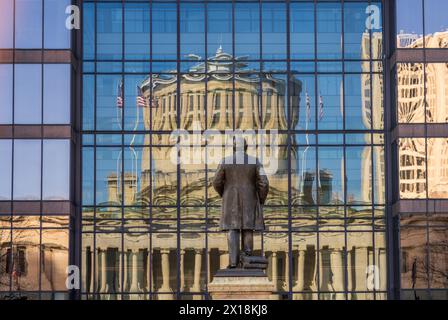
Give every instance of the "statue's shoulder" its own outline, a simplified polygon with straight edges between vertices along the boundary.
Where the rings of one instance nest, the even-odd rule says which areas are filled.
[[[224,158],[220,161],[220,166],[232,165],[233,164],[235,159],[234,158],[233,156],[228,156]]]

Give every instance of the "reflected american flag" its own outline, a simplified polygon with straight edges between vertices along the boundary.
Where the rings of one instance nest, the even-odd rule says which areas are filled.
[[[322,95],[319,95],[319,120],[321,121],[323,119],[324,113],[324,104]]]
[[[306,121],[307,123],[310,122],[311,118],[311,106],[310,95],[309,97],[307,90],[306,93]]]
[[[139,107],[147,107],[147,103],[143,94],[143,92],[140,86],[137,86],[137,96],[136,100],[138,108]]]
[[[117,88],[117,93],[116,104],[117,108],[123,108],[124,102],[124,90],[123,81],[121,80],[118,85]]]

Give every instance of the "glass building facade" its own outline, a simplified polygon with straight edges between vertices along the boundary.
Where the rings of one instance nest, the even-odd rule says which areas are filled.
[[[251,155],[266,154],[262,164],[269,170],[270,191],[264,207],[266,230],[255,235],[255,251],[269,258],[267,274],[279,299],[316,300],[448,299],[448,33],[443,0],[350,1],[296,0],[207,0],[115,0],[1,0],[0,11],[0,147],[0,243],[0,295],[19,294],[42,299],[160,300],[167,299],[208,299],[208,286],[217,270],[228,265],[226,234],[219,230],[221,200],[211,184],[224,148],[214,137],[242,133],[247,136]],[[78,6],[81,14],[81,30],[66,30],[69,4]],[[66,289],[67,265],[80,267],[80,289]],[[275,138],[262,148],[257,141]]]

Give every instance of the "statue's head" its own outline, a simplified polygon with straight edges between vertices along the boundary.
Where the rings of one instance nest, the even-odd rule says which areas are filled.
[[[239,152],[244,151],[245,154],[247,151],[248,145],[246,139],[240,136],[235,136],[234,139],[233,146],[234,152]]]

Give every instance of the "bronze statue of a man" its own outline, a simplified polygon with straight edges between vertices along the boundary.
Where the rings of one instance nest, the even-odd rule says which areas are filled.
[[[264,231],[264,223],[262,211],[262,206],[266,199],[269,189],[269,182],[258,159],[247,155],[247,142],[243,139],[235,139],[233,147],[234,150],[233,155],[228,157],[221,161],[213,181],[213,186],[222,199],[222,211],[220,223],[220,227],[222,231],[228,231],[229,264],[228,268],[236,268],[240,263],[240,244],[242,241],[242,250],[246,256],[251,256],[253,249],[253,231]]]

